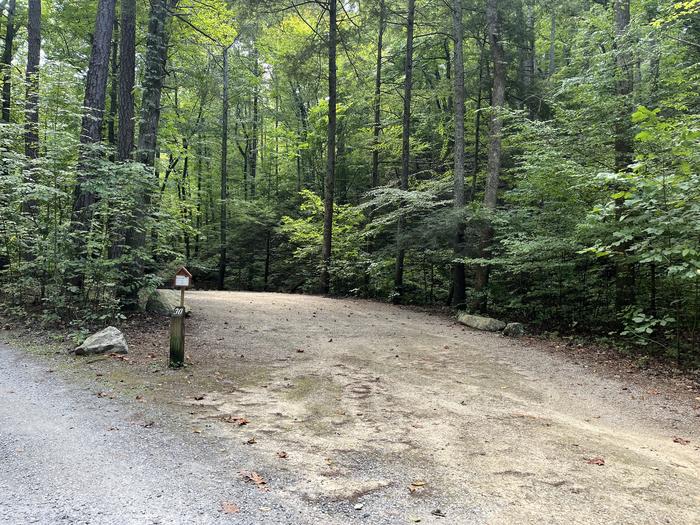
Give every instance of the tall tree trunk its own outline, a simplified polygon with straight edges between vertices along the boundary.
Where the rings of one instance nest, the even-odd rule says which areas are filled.
[[[176,7],[178,0],[152,0],[146,40],[145,69],[142,84],[142,97],[138,143],[135,155],[137,160],[149,168],[147,176],[157,181],[158,177],[156,164],[157,152],[157,140],[160,116],[161,96],[166,70],[168,39],[167,26],[171,10]],[[126,244],[134,251],[146,246],[146,231],[143,225],[150,202],[150,194],[144,190],[137,198],[139,203],[134,211],[133,224],[127,231]],[[138,277],[144,273],[143,260],[137,259],[131,272],[132,277]]]
[[[28,22],[27,26],[28,36],[28,45],[26,71],[26,93],[25,116],[25,156],[30,159],[36,159],[39,155],[39,71],[41,44],[41,0],[28,0]]]
[[[502,137],[502,118],[501,111],[504,107],[505,96],[506,67],[504,50],[501,38],[501,23],[498,8],[498,0],[488,0],[486,10],[487,28],[491,50],[492,70],[493,68],[491,113],[489,123],[489,139],[488,172],[483,204],[486,210],[492,211],[496,210],[498,188],[500,180]],[[489,275],[489,268],[486,264],[476,268],[475,283],[475,295],[472,308],[479,311],[486,311],[487,301],[486,295]],[[489,258],[488,251],[492,242],[494,232],[491,225],[488,221],[482,229],[479,249],[481,258]]]
[[[280,121],[279,117],[280,103],[280,98],[276,89],[275,98],[275,147],[274,145],[275,151],[274,167],[275,179],[275,196],[279,195],[278,194],[279,186],[279,133],[278,133]]]
[[[346,136],[344,127],[342,121],[337,130],[336,166],[335,201],[339,204],[346,204],[347,202],[348,176],[346,166]]]
[[[454,112],[454,207],[458,215],[454,251],[455,258],[464,257],[465,231],[465,226],[461,216],[466,203],[464,166],[465,158],[465,84],[463,49],[463,11],[462,0],[453,0],[454,74],[453,88]],[[454,263],[453,268],[453,305],[457,307],[463,306],[466,300],[465,291],[466,283],[464,263]]]
[[[186,262],[190,260],[191,254],[191,248],[189,231],[189,227],[191,227],[191,215],[187,208],[189,167],[189,143],[186,137],[182,139],[183,155],[184,156],[183,167],[181,182],[181,193],[180,197],[181,203],[181,207],[182,221],[185,226],[183,235],[185,246],[185,258]]]
[[[374,116],[373,139],[372,167],[371,184],[373,188],[379,186],[379,150],[381,130],[381,97],[382,79],[383,45],[384,34],[386,25],[386,9],[385,0],[380,0],[379,5],[379,24],[377,46],[377,53],[374,98]]]
[[[110,105],[108,121],[108,143],[112,146],[116,146],[116,126],[118,99],[118,68],[119,70],[118,53],[119,24],[115,15],[114,22],[114,29],[112,41],[111,71],[110,80]],[[110,160],[114,161],[113,155]]]
[[[413,43],[415,12],[415,0],[408,0],[407,13],[407,39],[406,44],[404,93],[402,143],[402,163],[400,183],[400,190],[408,191],[409,183],[410,149],[411,119],[411,104],[413,81]],[[395,277],[393,302],[398,303],[402,302],[404,291],[404,273],[405,251],[403,238],[405,219],[401,213],[398,220],[397,231],[397,254],[395,266]]]
[[[525,30],[523,35],[524,39],[520,48],[520,76],[521,94],[523,106],[528,109],[529,118],[534,118],[536,113],[536,106],[533,99],[536,66],[535,61],[535,44],[536,34],[534,8],[531,2],[527,2],[523,16],[526,22]]]
[[[223,83],[222,106],[222,124],[221,147],[221,162],[220,217],[220,233],[218,287],[219,290],[224,290],[227,265],[227,238],[228,220],[227,211],[228,189],[228,164],[227,160],[228,146],[229,95],[229,84],[228,57],[229,47],[225,47],[223,51]]]
[[[116,137],[116,160],[121,163],[130,160],[134,147],[134,94],[135,72],[135,36],[136,0],[121,0],[120,4],[121,20],[119,24],[115,21],[115,25],[120,26],[119,37],[119,61],[118,76],[116,80],[118,120],[119,124]],[[127,237],[134,240],[133,227],[121,224],[110,249],[109,257],[115,259],[122,256]],[[112,98],[114,95],[115,81],[113,77],[113,86]]]
[[[17,28],[14,21],[16,6],[16,0],[9,0],[8,6],[6,32],[4,40],[4,45],[1,66],[3,79],[2,92],[2,105],[1,122],[10,123],[11,103],[11,66],[13,54],[14,39]]]
[[[633,63],[627,40],[630,21],[630,0],[614,0],[614,13],[616,34],[614,43],[615,57],[615,72],[617,103],[618,112],[615,118],[614,129],[615,170],[619,173],[628,171],[633,158],[633,143],[630,123],[631,105],[630,96],[633,90],[634,81],[633,72]],[[615,302],[616,309],[619,311],[632,302],[634,293],[634,280],[633,269],[625,261],[621,261],[615,267],[615,287],[616,291]],[[621,197],[616,200],[616,217],[619,222],[622,218],[625,199]],[[623,252],[629,247],[626,243],[620,247]],[[622,258],[627,256],[623,253]]]
[[[168,38],[167,25],[170,12],[177,4],[177,0],[152,0],[146,44],[145,70],[142,88],[143,88],[138,146],[137,150],[138,160],[149,167],[153,167],[155,163],[155,157],[163,83],[166,75],[166,69]]]
[[[615,0],[614,7],[616,35],[615,42],[616,64],[616,92],[620,100],[618,105],[620,109],[615,124],[615,167],[618,172],[626,171],[632,160],[632,140],[629,121],[629,96],[632,92],[633,86],[632,60],[629,51],[629,44],[625,41],[630,20],[630,0]]]
[[[253,99],[251,135],[250,162],[249,166],[250,172],[250,193],[251,199],[255,199],[256,195],[256,185],[258,158],[258,141],[259,119],[259,87],[258,83],[260,74],[259,71],[259,58],[257,49],[254,49],[254,67],[253,72],[255,79],[255,84],[253,92]]]
[[[116,0],[99,0],[89,66],[86,79],[80,140],[80,158],[78,170],[78,179],[74,194],[75,198],[73,210],[73,227],[78,231],[87,231],[89,227],[89,213],[87,209],[96,202],[97,196],[93,189],[85,186],[94,176],[94,168],[91,164],[90,159],[94,154],[92,147],[101,141],[106,98],[106,90],[109,73],[110,50],[113,27]],[[84,238],[79,241],[83,245]]]
[[[203,223],[202,218],[202,201],[203,197],[202,192],[202,184],[203,180],[202,167],[202,161],[203,151],[201,145],[198,140],[196,151],[197,158],[196,169],[197,176],[196,183],[197,187],[196,192],[197,197],[195,227],[195,249],[194,251],[195,257],[199,257],[200,251],[200,237]],[[204,123],[202,123],[202,127],[204,128]]]
[[[27,59],[25,76],[26,86],[25,113],[25,155],[29,164],[25,170],[25,179],[29,181],[36,181],[36,176],[32,162],[39,158],[39,71],[41,47],[41,0],[29,0],[28,5],[27,36],[28,40]],[[37,200],[31,197],[22,203],[22,211],[33,218],[37,215]]]
[[[336,158],[336,139],[337,117],[336,111],[337,97],[337,69],[336,65],[337,45],[337,0],[330,0],[329,6],[328,69],[328,88],[329,98],[328,102],[327,155],[327,167],[324,186],[324,223],[322,253],[322,266],[320,280],[320,286],[323,293],[330,293],[330,272],[332,245],[334,197]]]
[[[10,123],[11,111],[11,65],[13,54],[14,38],[17,28],[14,23],[14,19],[16,6],[15,0],[9,0],[7,7],[7,21],[2,58],[0,65],[0,71],[3,83],[1,97],[1,122],[6,123]],[[9,263],[9,257],[4,254],[0,256],[0,271],[6,269]],[[0,195],[0,207],[6,207],[8,199],[6,195]],[[7,173],[6,167],[0,164],[0,177]]]
[[[552,4],[551,9],[550,27],[549,56],[549,60],[548,75],[550,76],[554,73],[556,69],[555,56],[555,49],[556,27],[556,12],[554,4]]]
[[[483,85],[485,54],[485,46],[487,38],[487,34],[485,34],[483,39],[480,39],[479,65],[479,71],[477,91],[477,96],[475,122],[475,129],[474,154],[471,185],[469,198],[470,202],[474,200],[476,195],[478,173],[480,169],[481,133],[481,123],[483,96]]]
[[[119,75],[119,90],[118,101],[119,121],[117,155],[117,161],[125,161],[130,159],[134,148],[134,98],[135,68],[135,40],[136,0],[121,0],[120,62]]]

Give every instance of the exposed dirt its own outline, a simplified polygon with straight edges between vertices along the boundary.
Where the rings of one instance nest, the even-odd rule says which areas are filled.
[[[246,444],[266,472],[285,472],[286,483],[270,487],[324,507],[354,511],[347,521],[387,523],[424,522],[510,524],[537,523],[603,524],[700,523],[700,392],[690,382],[629,372],[629,368],[590,360],[573,350],[566,354],[534,340],[517,340],[471,331],[445,317],[371,302],[273,294],[209,292],[188,292],[192,313],[187,322],[187,368],[176,372],[165,369],[168,320],[153,319],[152,330],[129,329],[130,354],[126,360],[112,358],[76,360],[114,392],[189,413],[193,432]]]

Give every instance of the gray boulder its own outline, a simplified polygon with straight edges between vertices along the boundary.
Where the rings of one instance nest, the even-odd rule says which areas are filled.
[[[514,322],[507,324],[503,331],[503,335],[510,337],[522,337],[525,333],[525,329],[523,324]]]
[[[147,302],[146,307],[146,311],[169,316],[173,313],[173,309],[180,306],[180,290],[158,289],[152,293]],[[189,305],[185,304],[185,314],[189,316],[190,310]]]
[[[506,322],[491,318],[461,313],[458,316],[458,321],[467,326],[478,330],[494,332],[501,332],[506,326]]]
[[[128,346],[125,338],[122,332],[113,326],[111,326],[90,336],[78,347],[73,351],[77,355],[82,355],[111,353],[124,354],[128,353]]]

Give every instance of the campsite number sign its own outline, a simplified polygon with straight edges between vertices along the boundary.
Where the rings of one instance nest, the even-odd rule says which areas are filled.
[[[177,272],[175,276],[175,280],[174,282],[175,288],[182,289],[186,289],[190,287],[192,280],[192,275],[185,267],[181,267]]]
[[[175,274],[174,283],[174,287],[180,290],[180,305],[174,309],[171,319],[170,348],[170,366],[176,368],[183,366],[185,354],[185,328],[184,323],[186,315],[186,311],[184,303],[185,294],[185,290],[192,285],[192,275],[185,267],[181,267]]]

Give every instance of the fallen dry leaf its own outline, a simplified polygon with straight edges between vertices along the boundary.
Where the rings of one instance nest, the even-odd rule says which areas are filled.
[[[205,395],[195,395],[193,399],[199,401],[204,399],[205,397]]]
[[[677,436],[673,438],[673,442],[679,444],[684,445],[688,445],[690,442],[691,441]]]
[[[252,437],[246,441],[246,445],[247,444],[251,445],[256,443],[257,442],[255,437]]]
[[[277,451],[277,456],[282,459],[284,459],[288,458],[288,454],[284,451],[279,451],[278,453]]]
[[[267,481],[258,473],[254,471],[241,471],[240,474],[243,478],[246,481],[254,483],[260,490],[267,490]]]
[[[222,418],[222,421],[236,424],[239,426],[243,426],[248,424],[249,422],[250,421],[243,417],[237,417],[231,416],[229,415]]]
[[[410,493],[414,493],[422,489],[427,483],[423,480],[415,480],[410,484],[408,488]]]
[[[300,353],[304,353],[304,349],[299,348],[295,350],[297,351],[295,352]]]
[[[202,432],[202,430],[200,429],[193,429],[193,433],[201,434]]]
[[[221,504],[223,512],[231,514],[240,512],[240,507],[233,503],[231,502],[225,501]]]
[[[587,463],[590,464],[594,465],[603,466],[605,465],[605,461],[603,458],[599,457],[595,457],[587,460]]]

